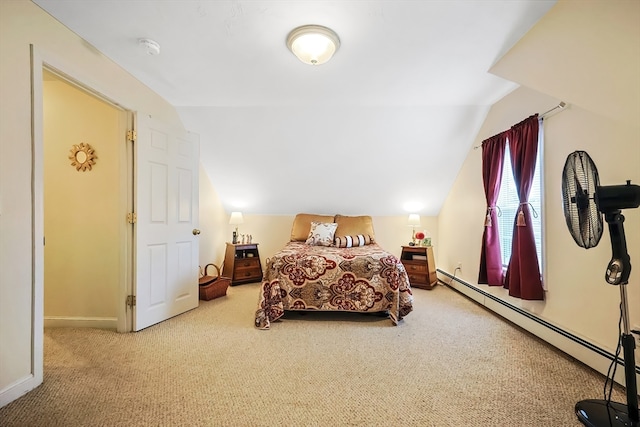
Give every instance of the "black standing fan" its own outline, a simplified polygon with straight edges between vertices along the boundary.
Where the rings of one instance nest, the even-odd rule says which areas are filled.
[[[577,417],[585,426],[596,427],[631,426],[640,427],[634,353],[635,341],[630,332],[626,289],[631,269],[630,259],[627,249],[623,224],[624,220],[621,209],[640,207],[640,186],[632,185],[628,180],[626,185],[600,186],[597,169],[589,155],[583,151],[575,151],[568,156],[564,166],[562,187],[565,217],[570,233],[578,245],[587,249],[597,245],[602,235],[603,229],[602,214],[608,224],[612,247],[612,258],[607,267],[605,279],[610,285],[619,285],[621,298],[621,313],[623,328],[619,341],[623,346],[627,404],[612,402],[608,399],[601,400],[591,399],[578,402],[575,407]]]

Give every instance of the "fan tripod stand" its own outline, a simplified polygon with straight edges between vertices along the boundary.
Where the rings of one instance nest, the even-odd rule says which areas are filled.
[[[608,266],[605,278],[608,283],[619,286],[620,290],[623,331],[620,338],[622,343],[624,360],[627,405],[607,400],[590,399],[578,402],[575,406],[576,416],[587,427],[612,427],[616,426],[635,427],[640,426],[634,352],[635,346],[635,340],[630,331],[627,297],[627,286],[631,268],[630,259],[627,250],[623,225],[624,217],[618,209],[605,213],[605,219],[608,224],[611,238],[613,256]]]

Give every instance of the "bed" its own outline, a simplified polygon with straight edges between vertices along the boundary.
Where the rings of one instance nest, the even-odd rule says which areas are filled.
[[[384,313],[395,325],[413,310],[413,298],[407,274],[399,259],[379,246],[375,241],[372,219],[368,216],[349,217],[340,215],[332,216],[305,214],[298,214],[294,220],[290,241],[278,252],[268,259],[260,289],[259,301],[255,317],[255,326],[260,329],[269,329],[272,322],[282,317],[286,311],[343,311],[363,313]]]

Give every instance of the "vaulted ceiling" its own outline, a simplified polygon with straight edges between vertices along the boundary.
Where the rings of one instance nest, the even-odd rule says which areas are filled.
[[[129,1],[33,0],[39,6],[175,106],[186,128],[200,135],[202,164],[226,209],[262,214],[294,214],[298,212],[393,215],[409,211],[436,216],[491,105],[518,86],[514,83],[490,73],[489,69],[555,4],[555,0],[306,1],[198,0]],[[291,54],[284,43],[290,30],[306,23],[330,27],[340,36],[341,47],[330,62],[319,66],[305,65]],[[151,38],[160,44],[161,53],[150,57],[138,44],[140,38]]]

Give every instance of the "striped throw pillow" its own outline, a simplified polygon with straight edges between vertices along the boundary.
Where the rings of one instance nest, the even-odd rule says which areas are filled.
[[[356,235],[352,236],[335,236],[335,246],[342,248],[347,248],[359,246],[363,246],[368,245],[374,243],[374,239],[368,235]]]

